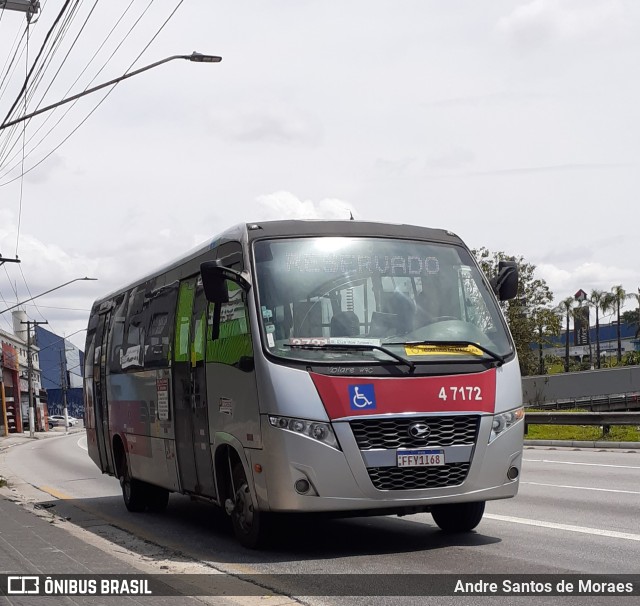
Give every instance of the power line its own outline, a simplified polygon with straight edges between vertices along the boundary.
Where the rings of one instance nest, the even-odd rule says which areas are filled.
[[[7,185],[14,182],[40,165],[67,141],[91,116],[114,90],[117,83],[114,83],[114,85],[78,125],[55,147],[46,154],[42,159],[18,176],[0,183],[0,187]],[[131,64],[129,69],[136,63],[166,26],[173,17],[185,0],[180,0],[171,13]],[[17,166],[13,167],[0,176],[2,178],[10,174]]]
[[[95,52],[87,64],[75,80],[69,87],[63,96],[66,97],[71,90],[86,71],[115,31],[133,4],[133,0],[129,4],[110,31],[105,39]],[[130,35],[141,19],[155,0],[151,0],[139,18],[129,30],[102,66],[83,90],[87,90],[89,87],[106,67],[115,54]],[[26,157],[29,158],[34,152],[62,121],[76,104],[75,101],[63,114],[57,121],[31,149],[27,152]],[[7,164],[13,161],[16,157],[18,152],[9,158],[7,156],[16,147],[17,140],[8,151],[3,155],[0,151],[0,166],[6,162]],[[30,143],[37,134],[55,114],[56,108],[46,118],[30,137],[26,143]],[[0,179],[10,174],[18,167],[17,163],[7,170],[0,177]]]
[[[64,21],[56,35],[38,67],[37,71],[28,77],[29,84],[25,93],[25,115],[27,103],[31,101],[35,96],[39,86],[43,79],[47,68],[51,63],[64,38],[76,16],[76,12],[80,1],[76,0],[76,4],[72,8],[67,14]],[[11,140],[15,131],[11,131],[6,139],[0,154],[0,165],[2,165],[8,156],[18,144],[17,137],[11,145]],[[57,72],[53,79],[49,85],[50,87],[57,74]],[[17,151],[11,159],[15,158]],[[40,102],[44,99],[44,94]],[[27,142],[31,141],[31,136]]]
[[[84,21],[80,29],[66,53],[56,72],[42,95],[40,100],[36,108],[37,109],[44,100],[44,98],[60,73],[66,62],[71,52],[75,46],[91,17],[100,0],[95,0],[95,1],[92,7]]]
[[[146,7],[102,66],[89,83],[85,89],[85,92],[91,84],[106,67],[116,53],[141,21],[156,0],[150,0]],[[26,155],[27,159],[44,140],[66,116],[70,112],[71,106],[56,123],[29,151]],[[29,172],[40,164],[59,148],[86,120],[86,117],[63,141],[47,154],[35,165],[30,168],[27,172]],[[106,44],[106,39],[101,45],[82,72],[68,90],[68,92],[84,73],[99,51]],[[111,36],[125,15],[133,4],[132,0],[114,26],[110,32],[107,38]],[[15,148],[17,141],[15,141],[7,153],[7,151],[0,152],[0,166],[6,161],[8,153]],[[4,178],[13,172],[21,164],[17,163],[12,166],[3,173],[0,178]],[[5,185],[13,182],[21,177],[18,176],[0,185]],[[15,154],[6,162],[9,162],[15,158],[17,154]],[[87,118],[97,109],[101,102],[92,111]]]
[[[16,258],[18,255],[19,242],[21,223],[23,198],[24,178],[23,176],[20,183],[19,207],[18,218],[18,222],[16,236],[16,252],[15,250]],[[23,127],[23,134],[22,139],[23,143],[22,148],[22,174],[24,174],[25,148],[26,123]],[[27,28],[27,35],[26,56],[25,67],[28,68],[29,46],[29,31]],[[27,106],[27,100],[25,94],[24,105],[26,114]]]
[[[65,0],[64,4],[46,35],[43,43],[30,70],[16,99],[13,103],[3,122],[3,124],[8,121],[22,96],[26,91],[29,79],[37,64],[43,52],[45,47],[55,28],[62,17],[71,1],[72,0]]]

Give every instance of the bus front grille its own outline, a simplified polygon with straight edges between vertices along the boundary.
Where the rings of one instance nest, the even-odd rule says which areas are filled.
[[[379,490],[412,490],[445,487],[459,485],[465,480],[470,467],[470,463],[454,463],[439,467],[377,467],[368,469],[370,478],[375,488]]]
[[[404,449],[461,445],[474,445],[477,438],[480,417],[476,415],[453,415],[449,416],[399,417],[369,419],[361,419],[353,420],[349,423],[360,450],[381,449]],[[417,423],[427,425],[429,429],[428,437],[424,438],[413,437],[408,430]]]

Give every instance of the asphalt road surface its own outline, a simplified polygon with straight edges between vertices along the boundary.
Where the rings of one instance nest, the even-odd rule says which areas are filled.
[[[117,479],[102,475],[87,454],[84,432],[49,439],[32,441],[10,449],[3,454],[2,471],[18,491],[40,500],[60,515],[113,541],[115,549],[125,535],[137,537],[141,545],[157,545],[180,561],[194,561],[233,575],[276,574],[314,575],[317,583],[331,582],[330,574],[369,575],[360,577],[370,584],[369,596],[299,598],[307,604],[370,604],[378,584],[402,574],[503,575],[506,579],[519,575],[553,574],[558,575],[640,574],[640,450],[605,450],[526,447],[518,497],[488,503],[484,519],[473,534],[448,535],[439,531],[429,514],[322,521],[314,518],[290,519],[280,525],[276,545],[265,551],[248,551],[236,543],[226,517],[213,506],[174,494],[166,511],[160,514],[131,514],[125,509]],[[517,604],[603,604],[603,596],[544,596],[492,597],[492,603]],[[429,597],[429,604],[485,604],[487,598],[457,595]],[[379,595],[375,604],[425,604],[425,597]],[[637,603],[637,597],[608,597],[610,603]],[[296,595],[304,595],[297,586]]]

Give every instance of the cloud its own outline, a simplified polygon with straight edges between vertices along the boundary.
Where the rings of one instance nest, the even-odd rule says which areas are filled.
[[[397,159],[393,159],[377,158],[374,163],[373,168],[375,174],[390,177],[400,177],[405,175],[410,172],[411,168],[416,164],[416,157],[407,157],[409,158]]]
[[[280,191],[267,195],[259,196],[257,200],[264,214],[264,220],[295,219],[311,220],[315,219],[336,220],[348,220],[351,212],[354,218],[358,218],[359,214],[348,202],[334,198],[323,199],[316,203],[310,200],[301,200],[291,193],[286,191]]]
[[[554,294],[554,303],[557,304],[564,299],[575,294],[581,288],[590,295],[592,290],[609,291],[617,284],[626,285],[635,283],[637,273],[633,270],[597,262],[584,262],[571,267],[561,267],[557,265],[545,263],[536,265],[536,276],[545,280],[547,284]],[[630,302],[626,304],[626,308],[631,308],[635,305]]]
[[[427,162],[427,166],[431,168],[448,169],[457,169],[465,167],[474,162],[476,158],[475,154],[470,149],[454,148],[434,157],[430,158]]]
[[[613,36],[623,28],[625,10],[621,1],[616,0],[534,0],[516,8],[507,16],[500,18],[497,24],[497,29],[508,37],[515,46],[524,49],[542,46],[548,43],[570,40],[587,39],[591,41],[597,36]]]
[[[293,108],[278,107],[265,110],[241,110],[221,117],[217,114],[211,119],[212,127],[216,132],[231,140],[245,144],[256,142],[282,144],[293,144],[314,147],[318,145],[322,138],[322,130],[318,121],[302,112]]]

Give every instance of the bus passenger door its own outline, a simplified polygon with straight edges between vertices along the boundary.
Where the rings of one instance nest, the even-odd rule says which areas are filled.
[[[100,467],[103,472],[114,472],[114,468],[111,462],[110,451],[109,423],[107,389],[107,377],[106,372],[107,368],[108,336],[111,315],[112,311],[108,310],[100,314],[95,334],[94,365],[93,371],[94,389],[94,411],[96,439],[100,461]]]
[[[257,387],[254,365],[254,355],[246,293],[242,291],[238,285],[226,280],[229,302],[221,304],[219,333],[216,339],[211,339],[211,331],[208,331],[207,358],[207,376],[208,394],[211,404],[212,426],[216,432],[232,436],[246,449],[258,449],[262,447]]]
[[[173,372],[176,447],[181,486],[184,491],[211,497],[215,497],[215,489],[211,453],[205,380],[204,361],[206,314],[206,302],[200,279],[192,278],[180,283],[176,321]]]

